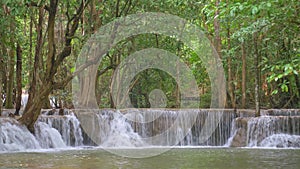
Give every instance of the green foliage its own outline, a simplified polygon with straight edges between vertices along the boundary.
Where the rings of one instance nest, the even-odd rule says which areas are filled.
[[[298,54],[289,61],[287,60],[283,60],[279,61],[274,64],[270,65],[266,64],[263,70],[267,72],[270,72],[270,74],[267,78],[267,82],[269,83],[276,82],[278,83],[278,87],[280,88],[282,92],[287,92],[289,91],[289,87],[288,86],[290,82],[295,76],[299,76],[300,70],[300,54]],[[276,94],[278,93],[278,89],[274,89],[276,90],[272,91],[272,94]],[[268,58],[264,58],[264,62],[268,62]]]
[[[159,12],[168,13],[179,16],[200,27],[210,39],[213,45],[215,33],[214,22],[217,18],[220,23],[220,32],[222,47],[222,58],[225,70],[229,67],[228,59],[231,59],[231,68],[233,79],[234,93],[239,105],[242,94],[241,87],[242,61],[241,57],[242,53],[241,44],[245,45],[247,68],[247,97],[249,107],[253,107],[254,79],[254,44],[256,43],[259,51],[261,75],[261,83],[267,83],[267,89],[261,89],[263,106],[272,105],[269,100],[275,100],[276,104],[282,102],[279,107],[285,105],[286,100],[293,97],[293,106],[300,101],[299,85],[300,55],[300,32],[299,28],[300,22],[299,12],[300,6],[300,0],[267,0],[257,1],[251,0],[245,1],[239,0],[221,1],[219,6],[215,6],[215,0],[160,0],[156,1],[142,0],[112,0],[108,1],[94,1],[94,9],[100,13],[93,14],[91,6],[87,7],[79,24],[79,28],[72,43],[72,54],[63,63],[55,77],[55,81],[59,81],[75,71],[75,63],[82,46],[93,33],[92,29],[95,25],[95,18],[99,18],[102,26],[121,16],[145,12]],[[158,48],[169,51],[177,55],[183,63],[189,66],[197,82],[199,88],[205,92],[200,94],[201,100],[201,107],[209,107],[211,94],[210,87],[210,80],[204,65],[194,51],[172,37],[168,37],[161,35],[145,34],[135,36],[124,40],[115,46],[103,59],[99,67],[99,71],[112,67],[99,77],[97,92],[99,99],[100,107],[110,107],[110,84],[113,71],[119,63],[132,53],[147,48]],[[1,55],[6,64],[9,49],[13,49],[17,42],[21,44],[23,53],[23,87],[28,87],[31,82],[29,75],[33,68],[33,57],[35,52],[37,33],[36,29],[38,18],[39,6],[49,5],[50,0],[38,0],[34,1],[24,0],[1,0],[0,5],[0,33]],[[161,89],[165,94],[168,100],[167,107],[175,107],[177,98],[176,83],[170,75],[159,70],[146,70],[135,77],[139,80],[132,89],[130,94],[137,107],[149,107],[148,95],[154,89]],[[64,39],[59,39],[61,35],[64,35],[67,23],[67,18],[73,15],[78,7],[79,0],[60,0],[57,12],[55,27],[57,52],[63,49]],[[43,42],[40,61],[41,67],[45,67],[44,62],[47,56],[47,33],[46,26],[48,14],[44,9]],[[69,89],[58,90],[52,93],[68,101],[71,97]],[[29,36],[30,18],[33,18],[32,51],[29,50],[30,46]],[[37,6],[27,7],[29,2],[35,2]],[[42,68],[39,73],[42,77],[45,72]],[[9,15],[5,10],[4,5],[9,8]],[[253,38],[253,34],[257,34],[257,42]],[[14,24],[15,30],[8,29]],[[11,37],[15,37],[15,41],[11,43]],[[220,15],[215,15],[218,9]]]

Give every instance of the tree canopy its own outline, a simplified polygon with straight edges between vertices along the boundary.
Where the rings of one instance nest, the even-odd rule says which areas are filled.
[[[72,89],[71,80],[75,75],[75,62],[83,46],[91,36],[102,26],[120,17],[143,12],[160,12],[176,15],[198,26],[205,34],[214,46],[222,61],[226,75],[227,85],[227,108],[300,108],[300,19],[299,15],[300,7],[300,1],[296,0],[285,1],[281,0],[249,0],[245,1],[237,0],[160,0],[156,1],[142,0],[43,0],[36,1],[20,0],[2,0],[0,11],[0,91],[3,95],[5,108],[16,108],[19,112],[22,90],[29,91],[29,98],[22,121],[28,126],[32,125],[29,119],[36,119],[40,109],[50,107],[48,97],[55,98],[55,107],[60,108],[73,108],[71,93]],[[210,80],[204,65],[192,49],[188,48],[184,43],[174,38],[156,34],[143,34],[126,39],[112,48],[110,52],[103,59],[98,69],[96,85],[96,99],[100,108],[115,107],[111,97],[111,82],[115,69],[127,56],[136,51],[151,47],[167,50],[177,55],[192,71],[198,84],[200,100],[200,107],[205,108],[210,107],[211,91]],[[167,100],[166,106],[172,108],[180,108],[180,92],[175,80],[165,72],[157,69],[148,69],[136,75],[129,93],[133,105],[138,108],[150,108],[149,95],[151,91],[158,88],[164,92]]]

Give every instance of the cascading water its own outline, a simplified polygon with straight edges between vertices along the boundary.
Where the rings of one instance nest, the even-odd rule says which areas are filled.
[[[228,146],[241,147],[245,146],[252,147],[300,147],[300,121],[299,110],[270,110],[262,111],[263,116],[259,117],[252,117],[254,112],[245,110],[194,110],[188,109],[184,110],[150,109],[134,109],[118,110],[109,109],[105,110],[99,110],[90,112],[86,110],[77,111],[67,110],[63,111],[55,110],[44,110],[35,125],[35,135],[32,135],[27,129],[12,118],[0,118],[0,151],[20,151],[28,149],[53,148],[64,148],[72,146],[97,145],[104,147],[135,147],[172,145],[183,146]],[[214,129],[207,138],[203,131],[205,127]],[[188,113],[194,113],[194,119],[189,119],[189,116],[179,116]],[[155,139],[155,136],[164,135],[163,139]],[[195,124],[191,127],[187,124],[190,122]],[[217,118],[220,123],[215,124]]]
[[[9,118],[0,118],[0,151],[19,151],[29,149],[37,149],[41,148],[38,142],[32,134],[28,131],[26,127],[19,124],[16,120]]]
[[[134,132],[134,131],[130,124],[126,121],[125,117],[118,113],[113,113],[112,118],[112,120],[108,123],[110,123],[109,127],[110,126],[108,131],[103,130],[103,132],[108,132],[100,135],[105,135],[107,136],[104,140],[101,146],[106,147],[138,147],[145,146],[145,144],[142,140],[138,133]],[[102,124],[103,120],[107,120],[100,117],[98,115],[100,124]]]
[[[12,118],[0,118],[0,151],[19,151],[29,149],[37,149],[44,148],[42,149],[55,148],[64,148],[72,146],[82,146],[83,144],[82,130],[81,130],[79,121],[73,113],[66,112],[66,115],[62,116],[54,115],[41,115],[35,125],[35,136],[31,134],[25,126],[20,125],[17,121]]]
[[[80,112],[76,113],[83,125],[88,127],[84,128],[85,132],[89,133],[89,137],[92,137],[92,140],[99,145],[107,147],[138,146],[152,145],[155,146],[175,145],[186,146],[221,146],[225,144],[230,136],[231,121],[234,119],[235,115],[234,111],[208,110],[193,110],[189,109],[185,110],[173,110],[151,109],[128,109],[120,112],[115,110],[104,110],[93,112]],[[204,127],[210,129],[212,128],[211,134],[205,139],[205,132],[201,133]],[[163,139],[156,139],[159,135],[164,135]],[[193,113],[194,115],[189,118],[188,113]],[[219,119],[217,125],[215,119]]]
[[[55,130],[60,134],[63,141],[67,146],[81,146],[83,145],[83,141],[82,132],[80,127],[80,123],[73,113],[69,113],[68,111],[68,114],[63,116],[55,115],[47,116],[49,115],[41,115],[39,118],[38,122],[42,122],[47,124],[49,128],[51,128]]]
[[[231,137],[229,140],[227,145],[235,147],[247,146],[250,147],[299,147],[300,127],[300,112],[295,110],[266,110],[262,112],[263,116],[259,117],[245,118],[237,118],[233,120],[232,124]]]
[[[265,140],[263,145],[261,144],[263,140],[269,137],[277,134],[296,135],[300,135],[300,128],[299,123],[300,117],[296,116],[264,116],[257,118],[253,118],[248,121],[248,129],[247,133],[248,137],[248,141],[247,142],[249,147],[251,147],[267,145]],[[273,138],[279,138],[278,135],[277,136]]]
[[[58,131],[54,128],[53,128],[48,124],[47,123],[38,121],[35,125],[35,132],[36,137],[40,144],[42,148],[48,149],[49,148],[62,148],[66,147],[66,145],[63,140],[62,137]]]
[[[261,147],[270,147],[283,148],[294,147],[292,148],[300,147],[300,136],[298,135],[280,134],[274,134],[262,140],[260,144]]]

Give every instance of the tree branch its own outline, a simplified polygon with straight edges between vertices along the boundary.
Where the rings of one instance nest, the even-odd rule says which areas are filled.
[[[65,44],[63,49],[61,53],[59,54],[58,55],[54,63],[53,68],[54,71],[51,72],[56,73],[56,71],[59,66],[64,59],[71,54],[71,43],[74,36],[78,27],[80,19],[82,15],[84,10],[88,4],[89,4],[90,0],[85,1],[87,2],[82,1],[79,8],[77,10],[75,15],[68,21],[67,25],[67,29],[65,35]],[[70,23],[73,22],[71,28],[69,28],[69,23]],[[53,75],[54,74],[50,75],[53,76]]]
[[[46,10],[49,11],[50,11],[50,10],[49,6],[45,5],[41,5],[36,3],[37,2],[29,2],[31,3],[26,3],[26,6],[29,7],[37,7],[41,8],[41,7]]]

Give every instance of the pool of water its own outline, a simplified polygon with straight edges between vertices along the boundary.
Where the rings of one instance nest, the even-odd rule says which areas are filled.
[[[300,149],[262,149],[230,148],[190,148],[174,148],[160,155],[147,158],[128,158],[115,155],[101,149],[92,149],[86,148],[71,150],[62,150],[46,151],[28,152],[6,153],[0,153],[0,169],[15,169],[19,168],[42,169],[115,169],[151,169],[155,168],[160,169],[175,169],[179,168],[188,169],[193,169],[206,168],[210,169],[214,168],[231,169],[246,169],[250,168],[257,169],[273,168],[300,169]],[[156,150],[154,148],[139,149],[145,153]],[[128,153],[134,152],[134,149],[123,149]]]

